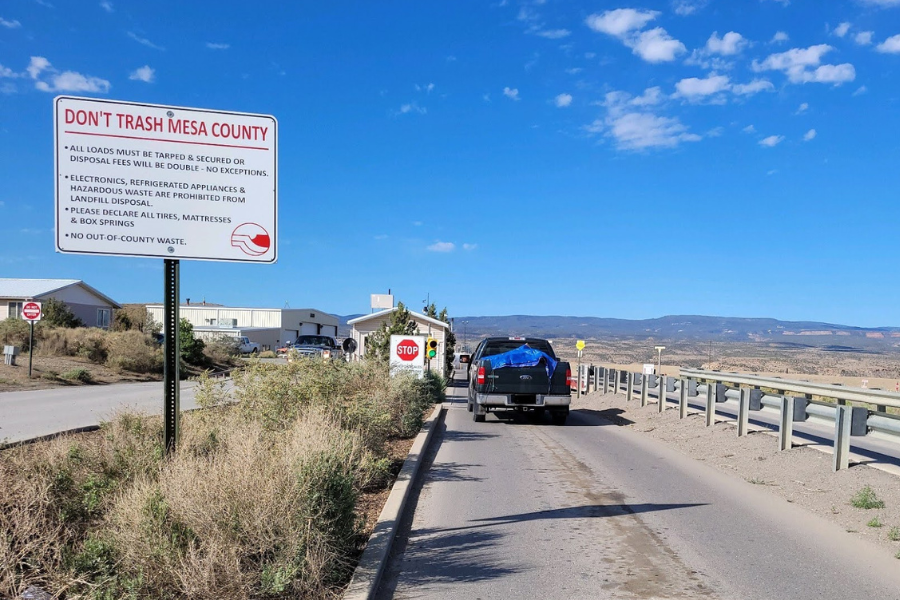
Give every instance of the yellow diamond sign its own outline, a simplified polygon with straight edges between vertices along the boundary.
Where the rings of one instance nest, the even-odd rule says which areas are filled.
[[[582,350],[585,348],[585,344],[584,340],[578,340],[576,343],[576,347],[578,350]]]

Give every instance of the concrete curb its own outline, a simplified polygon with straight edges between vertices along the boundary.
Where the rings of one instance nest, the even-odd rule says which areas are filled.
[[[359,563],[343,596],[343,600],[371,600],[376,593],[401,520],[414,483],[440,418],[446,411],[442,405],[438,405],[423,425],[412,446],[370,537]]]

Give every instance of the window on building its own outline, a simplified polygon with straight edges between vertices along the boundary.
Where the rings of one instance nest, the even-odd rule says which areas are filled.
[[[110,324],[111,310],[107,308],[97,309],[97,327],[104,329],[108,329]]]
[[[12,318],[21,319],[22,317],[22,312],[23,302],[8,302],[8,317]]]

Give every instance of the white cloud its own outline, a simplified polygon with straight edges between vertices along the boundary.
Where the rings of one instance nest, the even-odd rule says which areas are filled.
[[[543,30],[537,31],[536,35],[549,39],[559,39],[564,38],[570,35],[572,33],[566,29],[553,29],[551,30]]]
[[[683,43],[673,38],[662,28],[658,27],[641,33],[637,38],[630,43],[626,42],[633,49],[633,53],[639,56],[645,61],[653,63],[674,61],[676,56],[687,51]]]
[[[708,0],[672,0],[672,8],[675,13],[681,16],[687,16],[703,8],[708,4]]]
[[[225,50],[230,48],[230,44],[224,43],[220,43],[206,42],[206,48],[214,50]]]
[[[428,246],[427,249],[428,251],[445,253],[454,251],[456,247],[454,243],[450,242],[444,242],[438,241],[433,244]]]
[[[669,148],[674,147],[685,141],[698,141],[702,138],[698,135],[689,133],[687,128],[678,119],[646,113],[630,112],[607,120],[608,135],[615,138],[618,148],[632,150],[641,150],[653,148]]]
[[[507,97],[515,101],[520,100],[519,95],[519,89],[515,88],[504,87],[503,94]]]
[[[770,91],[774,90],[774,86],[768,79],[755,79],[746,84],[734,84],[731,89],[734,94],[739,95],[750,95],[765,91]]]
[[[826,83],[831,83],[837,86],[855,79],[855,70],[852,64],[846,63],[838,65],[820,65],[823,56],[834,49],[825,43],[807,48],[796,48],[780,53],[770,55],[762,62],[754,60],[752,66],[754,71],[778,70],[784,72],[792,83],[807,83],[811,82]]]
[[[859,96],[864,94],[868,92],[868,90],[867,86],[863,85],[862,85],[851,95],[854,97]]]
[[[900,34],[897,34],[888,38],[883,42],[876,47],[876,51],[883,53],[900,53]]]
[[[805,141],[810,141],[814,139],[816,137],[817,133],[815,129],[810,129],[803,137],[804,142]]]
[[[593,14],[587,17],[586,23],[592,30],[617,37],[622,38],[633,32],[641,29],[660,14],[658,11],[642,11],[629,8],[606,11],[601,14]]]
[[[477,244],[464,243],[462,246],[463,250],[470,251],[475,250],[478,246]]]
[[[784,140],[784,136],[778,135],[773,135],[760,140],[759,143],[760,145],[766,147],[773,147],[779,144]]]
[[[139,68],[134,71],[129,75],[129,79],[132,80],[142,81],[147,83],[151,83],[154,79],[155,75],[155,70],[146,64],[145,66]]]
[[[424,107],[421,107],[415,102],[405,104],[401,105],[398,114],[411,114],[409,113],[426,114],[428,110]]]
[[[51,64],[46,58],[38,56],[32,56],[29,65],[26,69],[32,79],[36,79],[40,73],[49,68],[51,68]]]
[[[676,83],[676,92],[673,96],[694,100],[699,99],[726,91],[731,88],[729,77],[721,75],[717,75],[713,73],[704,79],[696,78],[685,78]]]
[[[647,89],[646,89],[644,93],[630,101],[630,104],[637,106],[651,106],[659,104],[663,101],[663,95],[660,87],[652,87]]]
[[[782,31],[777,31],[774,35],[770,43],[779,43],[789,41],[789,36],[786,32]]]
[[[104,93],[108,92],[111,86],[110,82],[100,78],[86,76],[76,72],[70,71],[66,71],[62,73],[55,73],[50,76],[49,81],[37,81],[35,85],[36,89],[47,92],[85,92]]]
[[[754,125],[751,124],[743,128],[742,131],[745,133],[755,133],[756,129],[755,129]]]
[[[841,22],[833,31],[834,35],[841,38],[845,37],[849,30],[852,25],[848,22]]]
[[[567,107],[571,105],[573,98],[571,94],[563,93],[556,96],[554,100],[556,106],[560,108]]]
[[[109,0],[105,0],[100,2],[100,6],[106,11],[110,13],[114,12],[113,6],[112,2],[108,1]]]
[[[583,68],[577,67],[572,67],[574,68],[569,68],[565,69],[565,72],[570,75],[575,75],[583,71]]]
[[[21,23],[17,20],[7,20],[0,17],[0,26],[6,27],[11,29],[21,27]]]
[[[740,53],[749,43],[742,35],[736,32],[730,31],[721,38],[719,38],[717,32],[713,33],[707,42],[706,48],[709,53],[727,56],[732,56]]]
[[[435,86],[433,83],[427,83],[429,84],[421,85],[415,84],[414,87],[416,91],[430,93],[432,92]]]
[[[872,39],[874,35],[874,31],[864,31],[857,33],[854,37],[854,41],[859,45],[869,45],[872,43]]]
[[[133,40],[142,45],[158,50],[164,50],[164,48],[157,45],[145,38],[143,38],[132,32],[128,32],[127,35]]]
[[[809,106],[809,104],[804,102],[805,103],[801,103],[797,110],[795,114],[800,114],[804,113],[808,110]]]
[[[0,78],[15,78],[19,75],[11,69],[0,64]]]

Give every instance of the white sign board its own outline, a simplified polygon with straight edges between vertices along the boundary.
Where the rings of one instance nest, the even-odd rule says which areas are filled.
[[[394,307],[393,300],[394,300],[393,295],[385,294],[371,294],[371,309],[390,309]]]
[[[655,373],[655,365],[646,363],[642,365],[642,374],[647,375],[651,375]]]
[[[277,121],[271,116],[60,96],[55,99],[56,250],[67,253],[243,262],[275,263],[277,254]]]
[[[33,322],[40,321],[42,317],[42,303],[30,301],[23,304],[22,311],[22,319],[28,321]]]
[[[414,372],[420,379],[424,377],[425,353],[425,336],[392,335],[390,342],[390,372],[392,376],[401,372]]]

